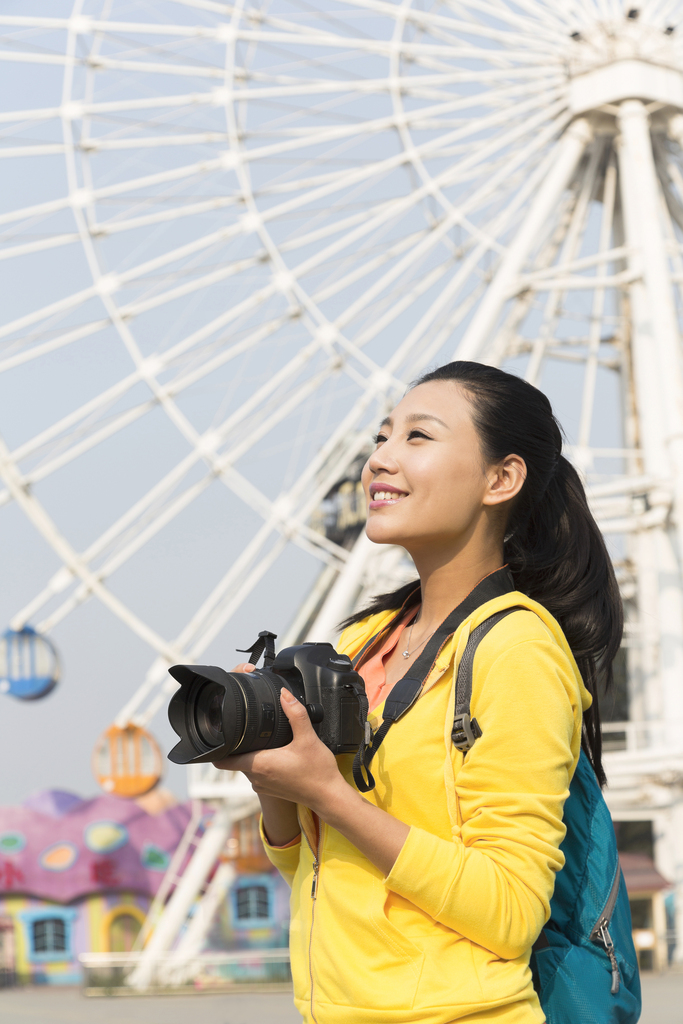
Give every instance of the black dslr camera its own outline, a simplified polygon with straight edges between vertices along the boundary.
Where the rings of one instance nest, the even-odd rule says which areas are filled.
[[[355,752],[365,735],[365,684],[347,656],[338,654],[329,643],[308,643],[287,648],[274,657],[274,634],[262,633],[251,651],[259,654],[251,659],[254,663],[266,647],[265,666],[252,672],[227,672],[218,667],[177,665],[168,670],[181,685],[171,699],[168,711],[170,724],[181,740],[168,754],[169,760],[179,764],[212,762],[234,754],[284,746],[292,741],[292,731],[280,702],[280,689],[285,686],[305,707],[317,735],[336,754]]]

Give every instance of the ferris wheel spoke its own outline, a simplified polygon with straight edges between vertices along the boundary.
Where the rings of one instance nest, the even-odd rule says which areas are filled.
[[[147,176],[104,189],[93,191],[92,199],[102,199],[110,196],[119,195],[137,188],[145,187],[198,173],[202,170],[202,164],[195,164],[164,174]],[[372,165],[367,171],[359,172],[364,176],[369,176],[375,173],[383,164],[386,168],[397,162],[395,157],[394,160],[381,162],[377,165]],[[250,153],[247,150],[246,158],[255,160],[267,154],[258,151]],[[221,161],[217,160],[205,165],[208,170],[219,169]],[[343,184],[344,172],[335,172],[333,177],[339,179]],[[418,147],[418,152],[426,150],[428,146]],[[29,209],[26,213],[41,212],[36,209]],[[280,186],[296,188],[296,182],[289,186]],[[69,201],[65,201],[61,206],[67,206]],[[310,182],[305,182],[306,187],[310,187]],[[51,212],[50,208],[44,212]],[[440,146],[444,144],[443,139]]]
[[[564,38],[562,24],[566,25],[570,24],[561,5],[548,6],[535,0],[516,0],[516,8],[525,11],[537,21],[542,23],[552,30],[560,38]],[[497,0],[490,2],[486,0],[464,0],[466,6],[486,16],[493,16],[523,29],[528,26],[528,22],[515,11],[512,11],[508,5]],[[446,0],[447,6],[453,6],[450,0]]]
[[[101,412],[124,395],[144,379],[143,372],[137,370],[76,410],[16,449],[12,454],[14,461],[20,461],[29,457],[74,426],[88,417]],[[167,385],[169,393],[174,395],[189,387],[268,336],[289,320],[289,315],[285,313],[280,320],[276,319],[246,336],[239,342],[227,348],[222,347],[218,354],[204,364],[189,371],[182,371],[178,378]],[[222,315],[169,350],[152,358],[155,372],[160,372],[189,349],[199,343],[229,322],[230,314]],[[274,376],[269,383],[273,386],[277,383],[278,377]],[[101,322],[100,327],[109,326],[111,321]]]
[[[51,108],[19,109],[0,113],[0,124],[13,124],[17,123],[17,127],[23,127],[25,122],[44,121],[56,119],[60,117],[62,112],[60,107],[55,107]]]
[[[201,458],[201,449],[197,447],[160,481],[155,485],[93,543],[82,555],[83,560],[89,564],[99,557],[127,531],[148,512],[151,506],[167,499]],[[42,600],[37,607],[41,607],[54,593],[58,592],[58,580],[54,580],[43,594]],[[224,431],[229,433],[239,420],[233,413],[224,426]],[[16,450],[12,457],[16,462],[30,452],[30,446],[24,446],[24,450]],[[246,412],[256,403],[253,397],[247,404]],[[121,393],[130,381],[124,381],[118,388]],[[87,411],[92,411],[96,406],[95,402],[90,402]],[[272,393],[273,385],[271,381],[267,387],[268,394]],[[214,447],[217,443],[220,435],[214,432]],[[36,441],[44,443],[44,435],[39,435]],[[111,400],[111,392],[105,399]],[[136,383],[139,378],[134,374]],[[34,607],[29,614],[35,612]],[[33,447],[37,447],[35,441]],[[49,433],[54,434],[54,430]]]
[[[445,103],[439,103],[430,107],[396,113],[382,118],[363,121],[359,120],[347,125],[322,125],[315,128],[290,129],[281,142],[253,148],[243,147],[240,151],[240,159],[252,161],[272,157],[314,144],[318,146],[352,136],[378,132],[402,124],[419,123],[433,116],[469,108],[478,102],[477,97],[460,97]],[[90,138],[79,145],[81,149],[90,153],[143,148],[157,148],[165,146],[183,146],[219,142],[225,144],[228,140],[227,133],[188,134],[118,139]],[[501,89],[498,94],[501,100],[510,102],[516,99],[516,92],[522,97],[530,96],[529,104],[537,107],[561,91],[558,78],[554,88],[550,88],[545,97],[539,98],[537,84],[530,85],[523,83],[515,88]],[[461,124],[464,135],[475,133],[478,129],[468,119]],[[483,121],[485,125],[491,122],[496,123],[496,113],[500,118],[500,112],[496,111]],[[497,98],[494,91],[493,103]]]
[[[242,418],[261,406],[284,383],[291,388],[289,381],[323,345],[319,340],[298,354],[255,393],[251,400],[221,426],[210,431],[210,445],[202,438],[194,456],[181,462],[181,476],[188,472],[198,459],[207,459],[215,475],[223,473],[227,464],[238,459],[289,414],[309,393],[313,393],[323,378],[314,377],[287,399],[282,397],[269,417],[260,414],[249,430],[248,440],[218,456],[217,449],[224,441],[233,435]],[[119,430],[155,406],[156,402],[149,402],[123,413],[101,429],[60,454],[56,459],[22,478],[25,486],[30,486]],[[92,401],[81,411],[90,413],[109,404],[140,379],[136,373],[96,400]],[[15,451],[12,456],[15,462],[26,457],[57,434],[62,423]],[[195,370],[186,380],[181,378],[167,387],[169,394],[175,394],[215,368],[215,364]],[[143,502],[135,506],[136,514],[157,498],[160,484],[156,486]],[[83,557],[88,562],[101,554],[102,549],[99,543],[87,550]],[[177,469],[166,478],[165,487],[177,485],[179,477]],[[120,523],[121,531],[130,525],[129,518],[123,517]],[[106,531],[106,544],[111,541],[116,532]],[[264,497],[261,508],[266,508],[268,504]],[[246,341],[253,344],[253,336]],[[220,359],[226,360],[223,352]]]
[[[480,36],[500,42],[504,42],[505,49],[522,45],[520,38],[515,39],[509,38],[510,33],[502,31],[492,31],[486,24],[478,25],[473,22],[464,23],[428,14],[424,23],[429,26],[430,37],[446,44],[458,47],[463,36]],[[539,51],[547,61],[550,53],[554,50],[561,52],[561,48],[559,44],[563,41],[559,35],[554,33],[544,33],[539,27],[539,37],[529,49]]]
[[[96,286],[91,286],[58,300],[32,312],[7,323],[0,328],[0,338],[6,337],[24,328],[32,325],[42,320],[48,320],[70,311],[92,299],[100,296],[101,292]]]
[[[293,517],[278,507],[278,502],[270,503],[247,481],[233,470],[223,471],[228,477],[228,482],[242,499],[249,494],[253,504],[269,516],[243,557],[245,573],[250,568],[273,532],[286,527],[284,538],[277,542],[278,550],[287,542],[288,536],[293,530],[293,538],[297,544],[319,558],[328,553],[344,560],[349,554],[306,527],[305,522],[323,495],[329,488],[339,467],[335,464],[332,468],[332,478],[323,479],[313,491],[309,488],[308,500],[303,510]],[[89,598],[90,592],[86,586],[81,585],[76,592],[43,622],[38,627],[45,630],[51,629],[76,606]],[[214,613],[216,603],[229,584],[234,583],[235,569],[234,565],[227,576],[209,598],[198,621],[202,623]],[[104,578],[122,564],[137,548],[137,544],[120,553],[112,560],[109,566],[97,570],[98,578]],[[250,574],[250,586],[239,586],[243,600],[255,583]],[[166,521],[159,521],[148,528],[149,536],[153,535]],[[180,500],[171,511],[175,515],[188,503]],[[203,489],[200,484],[193,487],[190,501]],[[185,638],[179,638],[175,646],[188,643]],[[313,390],[319,384],[316,380]]]
[[[99,429],[90,431],[87,436],[77,441],[45,463],[40,465],[26,474],[23,478],[26,486],[32,486],[41,481],[67,464],[127,427],[155,408],[157,404],[155,400],[148,400],[113,418]]]
[[[484,196],[489,195],[498,184],[495,175],[482,186],[471,200],[462,207],[446,214],[443,223],[449,227],[458,222],[458,218],[468,214],[469,210],[482,200]],[[353,232],[349,232],[326,250],[319,254],[321,261],[331,251],[335,251],[348,245],[349,241],[353,241],[354,237],[365,233],[376,226],[379,218],[375,217],[371,223],[363,224]],[[370,294],[376,294],[380,284],[376,282],[372,287],[371,292],[363,295],[348,307],[339,322],[339,327],[349,321],[355,312],[361,309],[367,302]],[[511,161],[506,167],[501,169],[498,176],[500,178],[511,172],[515,164]],[[433,231],[424,244],[435,245],[441,235],[436,236]],[[535,141],[535,146],[542,146],[548,142],[540,132]],[[439,178],[434,179],[436,183],[443,184],[448,178],[451,172],[447,171]],[[393,269],[381,281],[388,281],[397,271]],[[421,190],[415,190],[411,198],[419,196]],[[300,274],[303,268],[301,266],[297,270]],[[424,186],[426,193],[429,186]]]
[[[364,120],[353,118],[347,126],[349,134],[354,134],[354,126],[358,135],[390,127],[410,126],[416,129],[433,124],[436,118],[459,112],[464,113],[459,122],[463,127],[471,129],[471,120],[463,115],[474,106],[481,107],[481,97],[467,95],[440,102],[412,111],[403,106],[378,123],[367,124]],[[533,83],[524,82],[514,85],[507,84],[488,90],[487,105],[495,111],[501,107],[513,107],[522,97],[531,96],[540,106],[539,83],[536,79]],[[251,132],[243,131],[242,142],[248,143],[263,136],[267,132],[269,136],[296,137],[302,135],[302,130],[295,125],[287,126],[287,122],[302,119],[298,110],[296,115],[290,113]],[[564,88],[563,78],[558,75],[548,75],[542,82],[550,94]],[[318,114],[327,120],[330,101],[312,106],[306,112],[308,122]],[[330,126],[325,123],[313,129],[307,125],[303,132],[314,135],[314,145],[320,132],[329,130]],[[244,149],[251,156],[253,150]]]
[[[566,27],[568,22],[561,6],[557,5],[550,8],[533,0],[519,0],[516,4],[517,10],[512,10],[509,5],[498,2],[491,3],[486,0],[465,0],[465,6],[472,11],[477,13],[477,17],[483,16],[487,20],[493,17],[500,22],[513,26],[519,30],[525,35],[528,28],[528,19],[518,13],[519,9],[532,15],[536,24],[539,28],[539,33],[559,44],[566,43]],[[454,4],[446,0],[446,7],[455,8]]]
[[[74,61],[72,58],[59,54],[55,54],[39,52],[11,50],[0,50],[0,61],[12,63],[22,63],[63,66],[67,67],[72,65]]]
[[[12,159],[39,156],[53,156],[65,153],[65,147],[62,143],[48,144],[42,144],[36,143],[24,146],[0,146],[0,159]]]
[[[654,20],[664,21],[674,14],[678,9],[678,5],[677,0],[664,0],[664,2],[648,4],[646,8],[647,14]]]
[[[605,312],[606,296],[605,289],[596,288],[593,299],[592,314],[589,332],[589,340],[583,385],[577,442],[578,451],[587,450],[590,444],[592,432],[598,369],[601,361],[600,356],[602,321]],[[616,161],[612,155],[606,170],[603,189],[603,204],[598,247],[598,252],[603,255],[603,261],[596,264],[596,272],[598,276],[607,272],[609,264],[613,259],[609,254],[614,220],[617,189],[617,172]]]
[[[451,17],[425,9],[406,6],[399,11],[403,24],[408,24],[422,30],[428,30],[434,39],[439,29],[445,29],[454,33],[455,40],[458,44],[463,37],[478,36],[487,42],[494,41],[505,47],[521,47],[526,48],[530,45],[529,34],[503,31],[492,25],[489,18],[487,23],[477,20],[463,21],[455,16]],[[347,6],[369,10],[395,18],[397,13],[395,4],[381,0],[345,0]],[[284,33],[295,33],[301,28],[295,23],[266,14],[263,20],[265,24],[273,27]],[[336,38],[340,46],[348,45],[350,39],[346,36],[335,36],[330,32],[329,37]],[[562,37],[558,33],[548,33],[548,37],[556,41]],[[542,26],[538,30],[540,37],[546,34]],[[533,40],[534,47],[542,48],[538,40]],[[401,39],[401,46],[406,45],[406,39]],[[355,36],[354,44],[361,37]]]
[[[117,550],[109,560],[95,570],[98,580],[104,581],[194,500],[202,494],[216,476],[220,476],[241,499],[287,534],[292,533],[294,542],[323,561],[332,556],[334,565],[346,558],[348,552],[308,528],[303,522],[293,521],[234,469],[232,464],[258,440],[252,431],[248,440],[211,461],[212,472],[162,507],[151,521],[140,520],[137,531],[133,529],[134,515],[132,510],[112,527],[81,556],[82,565],[88,565],[126,529],[127,543]],[[175,488],[198,460],[207,458],[207,447],[186,458],[136,505],[134,511],[138,515]],[[315,392],[326,375],[326,371],[308,381],[272,412],[269,419],[262,419],[256,432],[264,437],[304,399]],[[51,630],[80,604],[89,599],[93,589],[83,581],[77,589],[41,623],[40,629]],[[22,614],[31,616],[69,582],[62,573],[57,575],[43,592]],[[227,431],[216,431],[216,438]]]
[[[36,340],[35,336],[31,335],[17,341],[16,345],[22,344],[31,346],[0,360],[0,374],[51,353],[72,343],[97,333],[111,326],[111,320],[105,319],[88,323],[84,326],[57,336],[46,342],[33,344]],[[11,350],[15,343],[6,343]],[[43,337],[42,332],[38,337]]]
[[[123,273],[110,283],[115,286],[131,282],[178,259],[192,254],[216,242],[223,241],[244,229],[244,220],[241,225],[236,225],[218,232],[214,232],[200,239],[171,251]],[[482,147],[478,153],[460,165],[475,164],[481,161],[490,150],[503,148],[512,139],[534,125],[534,120],[542,121],[557,117],[560,108],[551,108],[547,111],[543,111],[529,122],[518,127],[487,146]],[[0,337],[39,319],[44,315],[50,315],[49,311],[38,311],[19,321],[0,329]],[[277,213],[290,212],[293,207],[310,201],[310,196],[303,196],[284,205]],[[449,171],[441,175],[440,182],[457,180],[457,172]],[[410,205],[414,205],[422,195],[417,193],[410,197]],[[68,306],[69,300],[64,300],[52,306],[61,308]],[[496,122],[504,120],[504,116],[497,114],[492,120]],[[97,289],[88,289],[87,298],[97,293]],[[271,218],[275,215],[275,211],[271,210],[265,215]],[[83,301],[79,293],[78,301]],[[333,186],[325,185],[328,190]]]
[[[0,215],[0,225],[14,222],[20,220],[42,217],[69,208],[71,204],[71,198],[68,196],[60,199],[33,205],[6,212]]]
[[[204,201],[189,203],[178,208],[119,220],[113,218],[106,220],[94,222],[90,227],[90,233],[96,237],[105,237],[127,231],[131,231],[157,224],[170,223],[185,218],[208,212],[223,210],[240,205],[241,198],[236,196],[220,197],[216,196]],[[154,200],[150,199],[139,205],[153,204]]]
[[[364,278],[412,248],[412,246],[430,235],[432,228],[428,227],[407,235],[393,244],[382,244],[381,239],[376,242],[365,259],[347,257],[341,269],[334,271],[312,294],[313,300],[318,304],[323,303]],[[342,273],[348,264],[354,268],[346,273]]]
[[[80,240],[80,236],[76,233],[70,233],[44,238],[33,242],[12,246],[2,247],[0,242],[0,260],[5,260],[30,254],[36,252],[40,252],[73,244]]]
[[[194,177],[216,171],[231,169],[232,162],[229,152],[222,156],[211,160],[198,162],[168,171],[140,177],[99,189],[81,189],[63,198],[10,211],[0,215],[0,225],[26,219],[52,214],[74,206],[81,207],[99,200],[104,200],[138,190]]]
[[[471,44],[445,44],[409,43],[402,41],[400,48],[401,55],[408,59],[425,60],[444,58],[450,63],[442,65],[448,69],[451,61],[457,58],[465,60],[480,60],[494,67],[510,67],[516,65],[537,65],[539,59],[534,53],[524,49],[493,50]],[[295,34],[258,32],[254,30],[240,29],[236,34],[237,39],[249,42],[257,41],[284,48],[288,46],[318,48],[334,48],[343,53],[348,50],[348,40],[317,34]],[[354,39],[352,51],[387,58],[393,57],[393,47],[389,42],[381,41],[364,42]],[[552,67],[552,62],[547,61],[544,66]]]
[[[487,68],[454,68],[452,64],[445,64],[443,72],[427,74],[398,72],[388,77],[348,78],[340,79],[302,77],[277,72],[272,69],[245,69],[244,75],[251,84],[243,86],[233,85],[217,90],[230,98],[255,101],[279,95],[281,89],[284,95],[299,95],[299,89],[328,92],[347,91],[351,94],[358,93],[390,92],[395,89],[408,92],[413,88],[426,89],[436,86],[445,87],[462,84],[495,84],[508,83],[521,78],[530,82],[557,71],[556,62],[538,63],[531,67]]]
[[[597,180],[598,168],[604,154],[605,143],[602,139],[592,145],[587,163],[576,198],[561,249],[560,263],[568,263],[575,259],[581,248],[587,226],[586,221],[589,205],[594,195]],[[572,284],[571,280],[556,280],[541,282],[541,287],[547,289],[549,294],[545,304],[542,323],[537,340],[532,350],[524,378],[530,383],[537,385],[542,363],[546,353],[547,346],[551,342],[564,294]],[[595,278],[590,281],[586,281],[583,286],[588,289],[593,290]]]
[[[169,0],[169,2],[174,3],[187,8],[205,11],[220,14],[225,16],[229,16],[233,15],[235,9],[233,4],[220,3],[218,0]]]
[[[429,194],[433,185],[431,184],[415,191],[411,194],[390,204],[377,216],[321,253],[321,259],[356,240],[362,235],[367,233],[392,214],[399,215],[412,208]],[[491,150],[502,149],[526,131],[522,128],[516,127],[500,139],[484,147],[455,168],[444,172],[433,181],[440,187],[457,183],[460,179],[464,170],[476,165],[488,157]],[[306,197],[295,199],[275,209],[278,214],[289,213],[298,205],[306,201]],[[557,118],[562,109],[559,105],[554,109],[544,112],[536,119],[531,119],[535,127],[535,120],[541,123],[548,119]],[[527,156],[541,145],[546,145],[549,140],[545,131],[539,135],[530,145],[526,152]],[[551,121],[551,134],[559,129],[561,122],[559,118],[557,122]],[[325,186],[323,190],[314,195],[316,199],[329,193],[329,186]],[[491,193],[491,181],[483,187],[482,194]],[[305,265],[296,269],[300,275],[305,270]],[[268,219],[272,219],[274,211],[270,210]],[[308,265],[313,266],[318,261],[312,260]]]
[[[135,633],[154,649],[166,656],[173,653],[169,645],[110,592],[102,584],[82,562],[75,551],[57,528],[35,496],[27,492],[21,484],[21,479],[10,457],[4,442],[0,441],[0,473],[17,503],[69,570],[81,578],[84,584],[116,615]],[[23,628],[24,622],[15,618],[13,628]]]

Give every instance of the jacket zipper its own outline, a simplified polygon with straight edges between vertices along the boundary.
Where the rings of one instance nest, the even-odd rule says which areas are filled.
[[[313,933],[320,865],[319,862],[319,855],[321,840],[322,823],[318,819],[317,826],[317,848],[314,850],[304,830],[302,829],[304,836],[313,856],[313,878],[311,890],[312,909],[311,910],[311,923],[309,937],[309,974],[311,995],[310,996],[311,1018],[317,1024],[317,1019],[314,1012],[314,986],[312,964],[312,953]]]
[[[611,963],[612,975],[611,994],[618,994],[620,986],[620,974],[613,941],[609,932],[609,927],[616,903],[619,889],[621,873],[618,865],[616,875],[603,911],[590,936],[591,941],[598,942],[603,945]]]

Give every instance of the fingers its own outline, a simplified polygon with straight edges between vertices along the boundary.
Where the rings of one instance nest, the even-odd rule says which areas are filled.
[[[283,687],[280,692],[280,699],[283,710],[289,721],[292,731],[294,739],[307,732],[313,732],[312,726],[307,712],[304,706],[292,695],[290,691]]]
[[[234,667],[231,671],[234,672],[252,672],[255,670],[256,666],[251,663],[247,662],[248,663],[241,663]]]
[[[249,752],[244,754],[232,755],[219,761],[213,762],[214,767],[222,770],[247,772],[252,769],[256,752]]]

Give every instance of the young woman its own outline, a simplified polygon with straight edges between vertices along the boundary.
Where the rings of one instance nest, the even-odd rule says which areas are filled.
[[[371,764],[377,787],[364,795],[353,785],[352,756],[334,757],[315,735],[304,708],[283,689],[281,699],[295,737],[287,747],[228,758],[219,767],[245,771],[261,801],[264,844],[271,860],[292,887],[290,940],[296,1004],[307,1024],[447,1024],[454,1021],[535,1024],[544,1020],[529,968],[530,949],[548,918],[556,871],[562,869],[563,807],[582,742],[602,783],[597,687],[598,665],[609,684],[622,627],[620,600],[611,564],[577,475],[561,453],[561,434],[545,395],[516,377],[476,363],[454,362],[421,377],[382,424],[362,478],[368,501],[367,535],[376,543],[403,545],[413,558],[420,580],[380,599],[349,620],[337,648],[353,658],[377,635],[360,660],[374,730],[381,723],[383,702],[421,653],[439,624],[478,587],[467,608],[507,564],[517,590],[500,587],[498,595],[474,608],[439,652],[413,707],[391,727]],[[464,757],[452,744],[454,674],[470,631],[495,611],[519,606],[484,637],[475,657],[471,711],[483,734]]]

